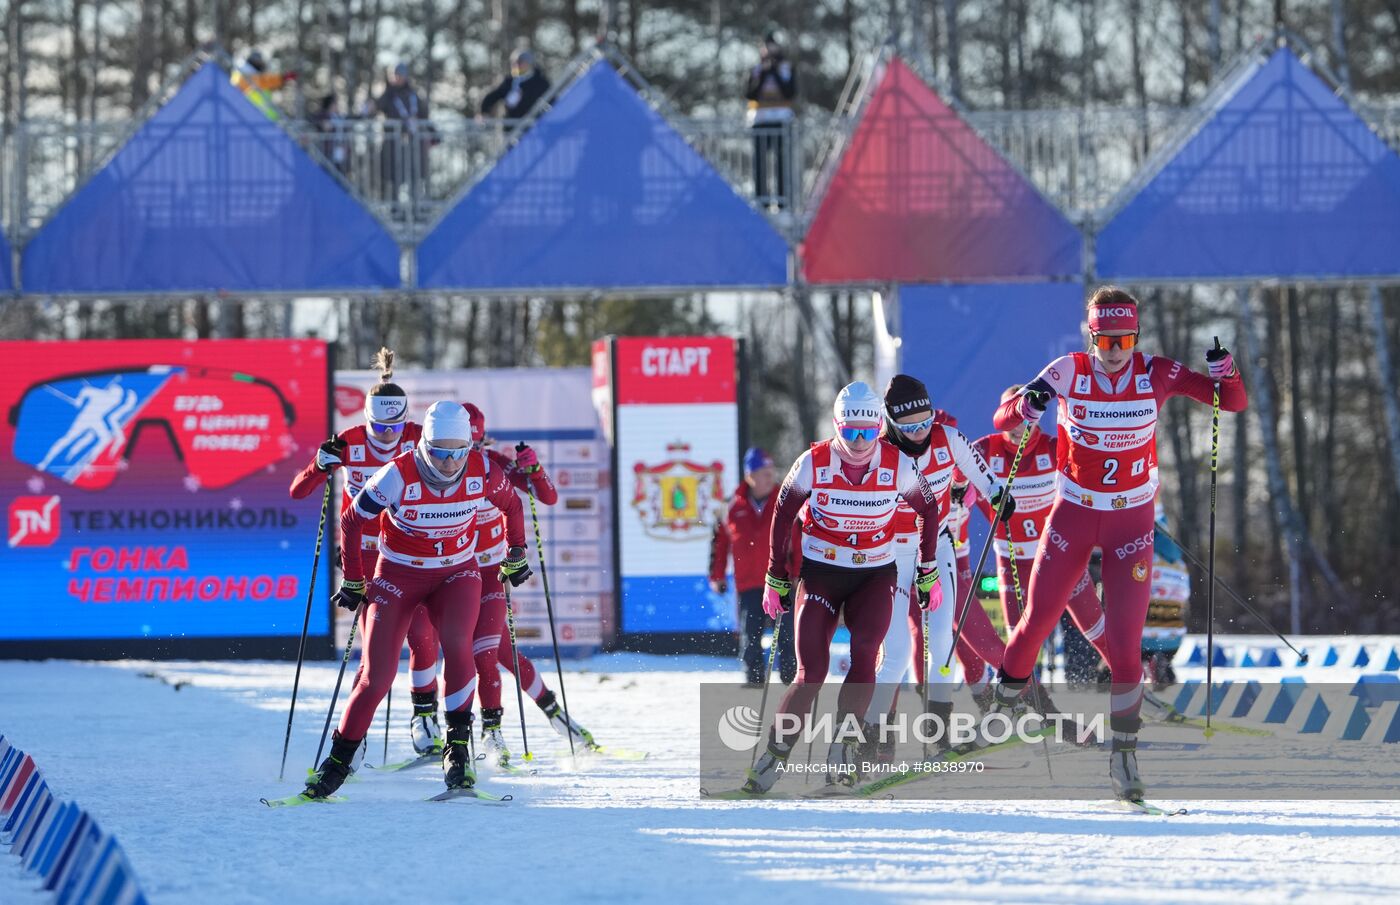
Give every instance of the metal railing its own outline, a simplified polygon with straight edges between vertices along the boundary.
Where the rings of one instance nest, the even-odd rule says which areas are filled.
[[[506,121],[476,121],[458,118],[411,124],[380,120],[346,120],[324,125],[290,120],[282,122],[292,138],[338,178],[403,242],[415,242],[460,194],[490,168],[510,146],[522,124]],[[966,112],[968,122],[1078,224],[1100,213],[1192,111],[1177,108],[1151,109],[1082,109]],[[757,208],[769,212],[776,226],[792,240],[801,237],[825,152],[838,145],[853,125],[849,118],[814,110],[777,127],[759,143],[750,127],[732,118],[673,118],[673,126]],[[67,123],[28,121],[0,129],[0,217],[13,244],[23,244],[91,174],[101,167],[132,133],[131,122]],[[1360,110],[1391,145],[1400,148],[1400,106],[1366,106]],[[756,151],[768,151],[766,189],[758,193]],[[786,179],[781,183],[774,173],[779,155]]]

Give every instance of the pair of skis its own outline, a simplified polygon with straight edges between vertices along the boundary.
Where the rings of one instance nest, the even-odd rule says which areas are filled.
[[[472,787],[447,790],[424,800],[436,802],[455,800],[465,800],[493,804],[504,804],[514,800],[512,795],[499,795]],[[323,799],[311,798],[303,792],[288,797],[276,799],[261,798],[261,803],[271,808],[293,807],[308,804],[330,804],[343,803],[350,800],[342,796],[331,796]]]

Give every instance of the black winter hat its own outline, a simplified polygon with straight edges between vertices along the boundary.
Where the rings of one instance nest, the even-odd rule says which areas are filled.
[[[912,414],[932,415],[933,411],[926,386],[920,380],[905,374],[897,374],[890,380],[884,395],[887,416],[892,420]]]

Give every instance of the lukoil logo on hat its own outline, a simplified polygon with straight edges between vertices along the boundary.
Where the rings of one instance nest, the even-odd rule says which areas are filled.
[[[746,705],[736,705],[727,709],[720,717],[717,727],[720,740],[733,751],[744,751],[751,750],[758,744],[761,732],[761,727],[758,714],[753,708]]]

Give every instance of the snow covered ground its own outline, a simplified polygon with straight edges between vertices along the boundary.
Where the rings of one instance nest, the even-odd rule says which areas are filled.
[[[0,729],[34,757],[60,795],[80,802],[120,838],[152,903],[301,902],[599,902],[738,903],[794,897],[858,896],[861,902],[1247,902],[1400,902],[1400,802],[1193,802],[1190,815],[1150,819],[1093,802],[705,801],[697,796],[698,684],[735,679],[727,664],[701,658],[608,655],[573,665],[567,675],[570,707],[602,742],[652,752],[645,762],[591,760],[570,768],[567,748],[527,703],[540,772],[531,778],[482,776],[483,786],[516,796],[506,807],[420,801],[442,787],[436,769],[373,776],[345,787],[348,803],[268,810],[257,799],[292,794],[312,759],[337,669],[329,663],[312,664],[304,671],[286,783],[276,782],[293,668],[289,663],[0,662]],[[0,855],[0,903],[47,902],[9,855]],[[402,672],[394,696],[390,759],[407,756],[408,677]],[[374,762],[382,751],[382,713],[369,749]],[[513,688],[507,676],[507,725],[514,716]]]

